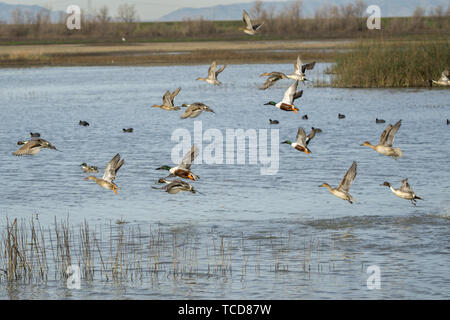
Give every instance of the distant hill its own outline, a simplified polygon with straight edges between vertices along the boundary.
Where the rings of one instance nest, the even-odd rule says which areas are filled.
[[[202,17],[207,20],[240,20],[242,15],[243,8],[249,12],[254,7],[254,2],[247,2],[245,3],[238,3],[227,5],[218,5],[209,7],[197,8],[181,8],[174,11],[161,17],[158,21],[181,21],[188,18],[195,19]],[[381,14],[383,17],[402,16],[411,16],[417,6],[421,6],[428,10],[442,4],[445,11],[449,4],[449,0],[365,0],[366,5],[378,5],[381,9]],[[339,6],[343,4],[354,3],[354,0],[303,0],[303,15],[306,17],[312,17],[316,9],[325,4],[331,4]],[[273,8],[275,13],[279,12],[288,8],[292,1],[282,1],[278,2],[268,1],[263,1],[263,8],[266,10]]]
[[[12,23],[12,14],[14,10],[19,9],[24,17],[26,17],[26,11],[32,16],[36,16],[37,13],[42,12],[50,12],[50,17],[52,22],[57,22],[61,13],[66,14],[61,11],[52,11],[38,5],[31,5],[9,4],[0,2],[0,21],[4,23]]]

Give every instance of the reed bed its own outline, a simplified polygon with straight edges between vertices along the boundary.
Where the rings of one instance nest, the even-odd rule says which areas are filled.
[[[122,223],[118,224],[114,223],[92,226],[87,222],[77,225],[71,225],[67,219],[59,221],[55,218],[53,225],[44,228],[36,218],[7,220],[0,232],[0,282],[43,283],[50,281],[67,281],[74,268],[78,268],[81,279],[86,282],[101,281],[116,283],[149,281],[159,282],[165,279],[180,280],[204,278],[221,279],[225,282],[234,278],[244,281],[249,275],[257,277],[291,272],[308,274],[312,272],[323,273],[326,265],[325,271],[333,272],[335,263],[343,260],[344,255],[337,254],[336,243],[331,237],[310,238],[300,238],[291,234],[265,237],[247,237],[243,234],[239,237],[214,234],[200,236],[192,231],[162,230],[160,226],[155,227]]]
[[[374,42],[376,41],[361,42],[358,47],[354,50],[342,53],[337,57],[335,66],[331,70],[332,75],[331,86],[336,87],[359,87],[363,88],[396,87],[420,87],[429,86],[429,80],[439,78],[443,70],[450,66],[450,40],[442,41],[434,41],[422,42],[416,41],[401,43],[386,41]]]

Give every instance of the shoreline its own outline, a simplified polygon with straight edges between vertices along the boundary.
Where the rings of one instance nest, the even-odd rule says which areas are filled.
[[[131,43],[111,45],[73,44],[29,45],[0,46],[0,68],[30,67],[45,66],[143,66],[209,64],[213,59],[221,63],[237,64],[291,62],[300,54],[304,61],[334,61],[338,53],[351,48],[355,44],[354,40],[320,41],[229,41],[194,42],[186,43],[175,42],[171,43]]]

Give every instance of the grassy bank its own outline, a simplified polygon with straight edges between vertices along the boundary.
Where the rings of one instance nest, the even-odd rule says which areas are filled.
[[[356,50],[349,51],[341,54],[337,57],[335,66],[332,70],[333,77],[331,84],[334,87],[360,87],[364,88],[377,87],[421,87],[428,86],[428,79],[438,79],[442,71],[450,66],[450,41],[444,41],[412,42],[401,43],[382,41],[376,41],[362,42],[357,46]]]

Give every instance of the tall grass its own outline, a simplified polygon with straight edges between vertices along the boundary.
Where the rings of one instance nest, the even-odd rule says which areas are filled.
[[[355,50],[349,51],[341,54],[337,57],[336,64],[332,69],[332,75],[331,85],[334,87],[360,87],[364,88],[377,87],[423,87],[429,85],[428,79],[439,78],[442,71],[450,66],[450,41],[436,41],[420,42],[414,41],[402,43],[385,41],[361,42]]]
[[[320,239],[310,236],[306,239],[290,233],[288,235],[248,237],[244,235],[236,237],[213,234],[201,237],[190,230],[162,230],[159,225],[156,229],[148,228],[143,225],[113,224],[90,226],[87,222],[77,225],[71,225],[68,220],[54,221],[53,225],[46,228],[42,227],[39,220],[33,218],[28,221],[23,219],[6,220],[0,230],[0,283],[18,282],[24,284],[68,280],[70,267],[79,267],[81,278],[84,282],[105,281],[116,283],[149,281],[157,283],[165,279],[179,280],[205,278],[232,280],[234,275],[243,282],[249,276],[266,277],[267,273],[276,275],[289,272],[308,274],[312,272],[323,273],[323,266],[329,265],[328,271],[333,272],[335,262],[342,261],[343,254],[337,254],[336,241],[322,234]],[[324,258],[325,252],[328,258]]]

